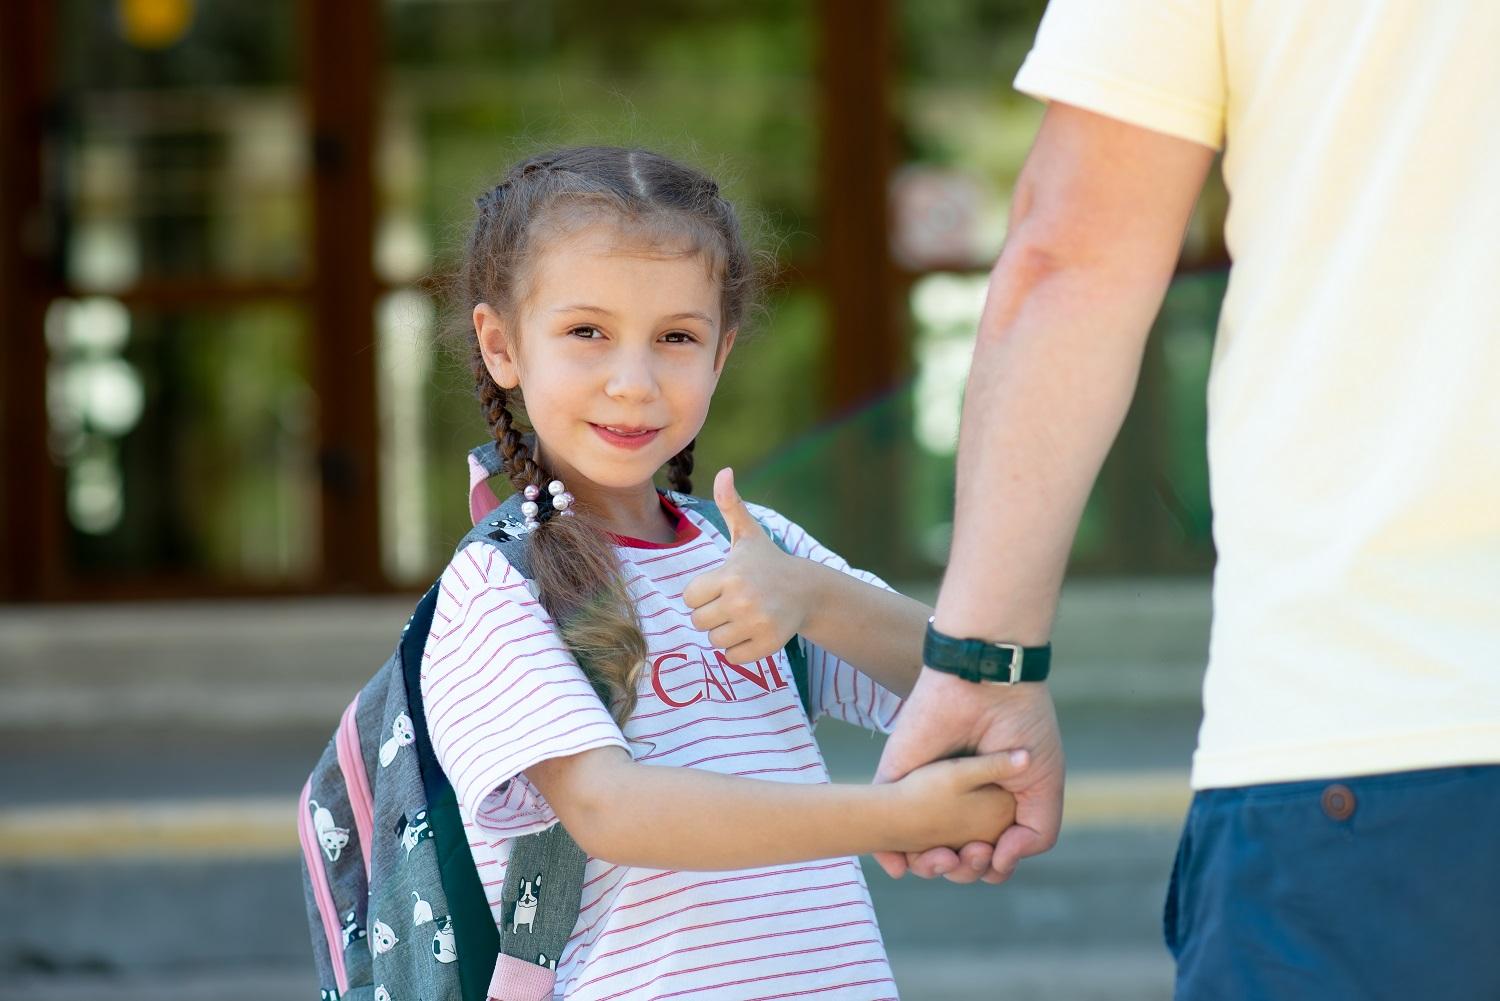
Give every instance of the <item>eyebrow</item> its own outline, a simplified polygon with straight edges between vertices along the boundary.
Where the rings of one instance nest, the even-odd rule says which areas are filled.
[[[553,310],[554,313],[587,312],[607,316],[614,316],[614,312],[601,307],[584,304],[575,304],[559,307]],[[715,322],[711,316],[699,311],[689,311],[670,315],[662,318],[665,321],[673,321],[691,319],[700,320],[711,325]]]

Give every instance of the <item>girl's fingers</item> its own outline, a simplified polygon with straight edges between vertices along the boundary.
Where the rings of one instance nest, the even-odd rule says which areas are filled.
[[[1020,775],[1029,763],[1029,753],[1023,748],[1007,751],[950,760],[949,767],[955,770],[964,786],[974,788],[990,784],[1002,786]]]
[[[731,621],[731,617],[722,603],[717,601],[712,601],[693,611],[690,618],[694,627],[707,632],[723,627]]]
[[[734,623],[727,623],[709,631],[709,640],[713,646],[730,654],[734,647],[744,643],[751,638],[742,627]]]
[[[765,657],[774,655],[776,648],[768,649],[762,644],[752,638],[743,641],[730,648],[724,648],[726,657],[733,663],[741,665],[752,664]]]
[[[717,599],[722,591],[722,579],[719,569],[696,576],[689,584],[683,594],[683,600],[689,608],[698,609]]]

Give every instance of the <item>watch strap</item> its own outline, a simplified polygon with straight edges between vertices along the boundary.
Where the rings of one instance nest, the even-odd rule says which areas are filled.
[[[976,638],[960,639],[939,632],[929,620],[924,640],[923,661],[928,668],[952,674],[969,681],[1011,684],[1022,682],[1037,682],[1046,680],[1050,672],[1051,644],[1029,647],[1008,643],[998,643]]]

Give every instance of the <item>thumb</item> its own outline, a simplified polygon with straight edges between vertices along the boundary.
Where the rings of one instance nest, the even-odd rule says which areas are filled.
[[[963,784],[975,787],[986,785],[1004,785],[1020,775],[1030,762],[1030,755],[1024,748],[951,760],[954,767],[958,768]]]
[[[730,532],[731,547],[764,534],[758,522],[744,504],[735,487],[733,469],[726,467],[717,473],[714,483],[714,500],[722,514]]]

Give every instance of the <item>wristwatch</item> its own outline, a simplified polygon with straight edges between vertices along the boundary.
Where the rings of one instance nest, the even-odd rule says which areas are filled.
[[[969,681],[1011,685],[1023,682],[1037,682],[1046,680],[1050,671],[1051,644],[1026,648],[1020,644],[993,642],[977,638],[959,639],[939,632],[929,617],[924,641],[923,662],[929,668],[952,674]]]

